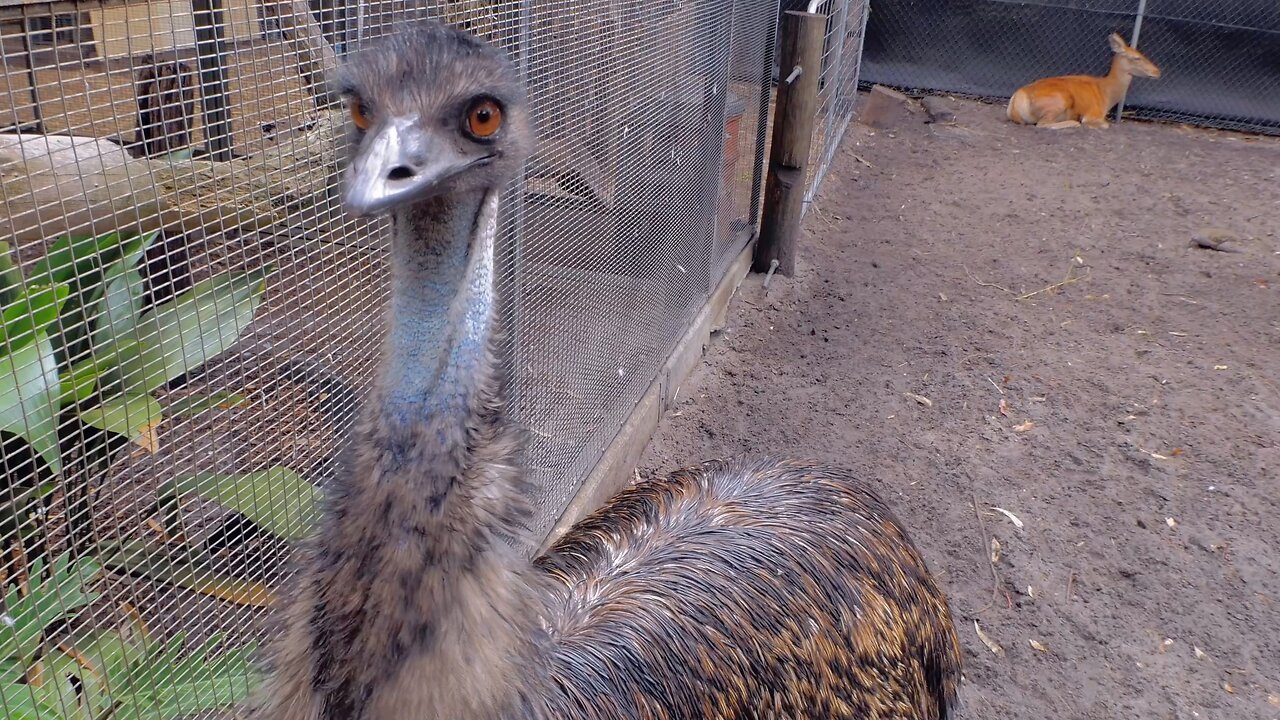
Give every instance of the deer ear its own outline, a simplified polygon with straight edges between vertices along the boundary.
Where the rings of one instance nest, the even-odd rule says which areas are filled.
[[[1114,53],[1123,53],[1127,46],[1123,38],[1117,33],[1113,33],[1109,38],[1109,43],[1111,48]]]

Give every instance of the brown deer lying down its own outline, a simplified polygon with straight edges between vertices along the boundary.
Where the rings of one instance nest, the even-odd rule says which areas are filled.
[[[1106,115],[1126,94],[1133,77],[1158,79],[1162,73],[1155,64],[1137,50],[1131,47],[1117,34],[1112,34],[1108,40],[1114,55],[1109,73],[1102,77],[1078,75],[1043,78],[1020,88],[1012,95],[1007,108],[1007,117],[1015,123],[1030,124],[1053,129],[1083,126],[1101,129],[1109,127]]]

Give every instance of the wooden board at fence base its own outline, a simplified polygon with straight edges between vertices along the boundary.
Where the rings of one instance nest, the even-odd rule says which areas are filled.
[[[867,95],[862,108],[858,113],[858,121],[867,126],[879,129],[892,129],[900,126],[906,120],[910,113],[908,97],[898,91],[876,84]]]

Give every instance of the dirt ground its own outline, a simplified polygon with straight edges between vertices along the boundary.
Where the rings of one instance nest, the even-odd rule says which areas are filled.
[[[926,125],[916,115],[893,133],[852,125],[805,227],[800,267],[794,278],[775,277],[766,294],[757,275],[745,281],[705,362],[685,385],[641,463],[660,470],[728,453],[774,451],[840,463],[867,476],[898,511],[952,600],[966,661],[962,718],[1279,718],[1280,697],[1280,426],[1280,140],[1129,121],[1105,131],[1041,131],[1006,124],[1001,107],[951,100],[958,117],[954,125]],[[1192,247],[1192,237],[1207,227],[1231,233],[1226,252]],[[1002,651],[989,650],[975,630],[975,619]]]

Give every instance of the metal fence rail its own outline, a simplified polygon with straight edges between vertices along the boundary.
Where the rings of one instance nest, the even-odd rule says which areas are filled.
[[[1280,7],[1266,0],[1038,0],[1030,3],[1005,0],[887,0],[875,3],[867,32],[865,81],[918,91],[937,91],[1002,100],[1023,84],[1044,76],[1068,74],[1105,74],[1110,58],[1106,36],[1116,31],[1129,41],[1138,36],[1138,48],[1163,69],[1160,80],[1135,80],[1123,107],[1138,117],[1174,120],[1215,127],[1280,134]]]
[[[253,682],[248,660],[296,539],[310,531],[318,489],[326,480],[377,361],[387,291],[386,220],[350,220],[337,203],[339,139],[346,120],[324,81],[335,60],[417,15],[441,16],[507,48],[526,73],[540,146],[504,206],[499,285],[513,345],[514,414],[533,439],[528,462],[541,490],[529,550],[544,536],[613,437],[758,224],[778,0],[444,0],[347,3],[338,0],[86,0],[28,3],[0,0],[0,390],[0,456],[5,484],[0,493],[0,707],[7,717],[177,717],[222,712]],[[815,140],[813,184],[818,184],[852,112],[866,2],[825,1],[830,16],[821,136]]]

